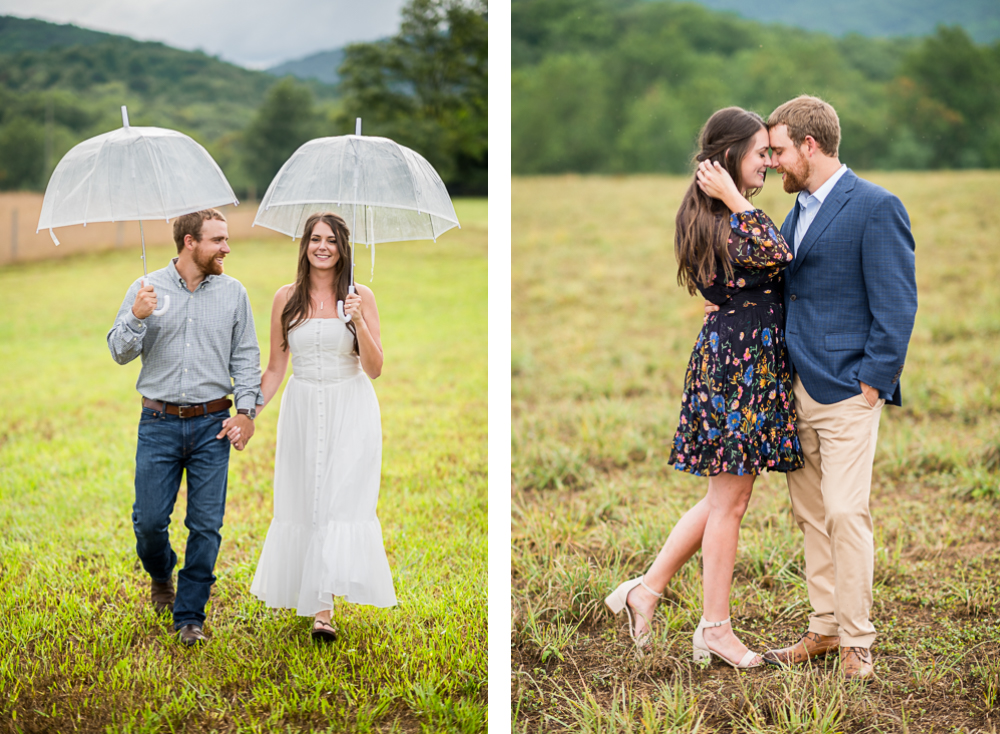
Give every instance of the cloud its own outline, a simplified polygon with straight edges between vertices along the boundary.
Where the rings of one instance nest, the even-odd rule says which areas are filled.
[[[284,0],[280,3],[255,0],[94,0],[83,3],[78,0],[0,0],[0,14],[32,17],[59,23],[72,23],[86,28],[130,36],[142,40],[158,41],[187,50],[197,49],[244,66],[262,68],[317,52],[340,47],[352,42],[368,41],[392,35],[398,31],[403,0]]]

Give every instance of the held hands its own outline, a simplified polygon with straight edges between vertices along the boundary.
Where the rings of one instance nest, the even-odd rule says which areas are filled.
[[[152,314],[157,306],[157,298],[155,294],[153,286],[147,282],[145,286],[141,287],[132,306],[132,313],[138,320],[143,320]]]
[[[254,423],[247,415],[241,414],[236,414],[223,421],[222,425],[222,429],[216,437],[218,439],[225,437],[229,439],[231,443],[237,450],[242,451],[247,443],[253,435],[255,430]]]
[[[352,294],[348,294],[344,302],[344,308],[345,314],[350,315],[352,320],[356,322],[364,322],[362,306],[362,297],[357,293]]]

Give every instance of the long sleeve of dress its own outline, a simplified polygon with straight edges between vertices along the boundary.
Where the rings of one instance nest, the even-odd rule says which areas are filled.
[[[733,213],[730,218],[731,235],[727,246],[734,264],[750,269],[761,269],[787,266],[794,258],[791,250],[778,229],[763,211],[756,209],[749,212]]]
[[[757,209],[747,212],[733,213],[730,218],[730,234],[727,246],[733,267],[733,277],[727,280],[724,268],[719,268],[712,283],[700,289],[706,299],[718,305],[725,303],[741,291],[761,287],[773,282],[777,286],[783,270],[793,259],[792,251],[778,229],[763,211]]]

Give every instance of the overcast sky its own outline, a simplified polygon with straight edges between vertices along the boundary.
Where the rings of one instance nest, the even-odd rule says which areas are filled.
[[[139,40],[159,41],[184,50],[200,50],[228,61],[252,68],[263,68],[318,52],[337,48],[351,42],[368,41],[393,35],[399,30],[400,10],[406,0],[277,0],[267,3],[257,0],[0,0],[0,14],[35,18],[58,23],[70,23],[91,29],[130,36]]]

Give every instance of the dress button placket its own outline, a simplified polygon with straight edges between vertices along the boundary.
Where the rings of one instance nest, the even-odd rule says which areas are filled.
[[[318,398],[317,402],[318,410],[317,436],[316,473],[313,513],[313,527],[316,528],[318,521],[318,508],[322,477],[323,453],[325,442],[324,389],[323,391],[324,378],[322,352],[322,320],[316,320],[314,346],[317,366],[318,388]]]

